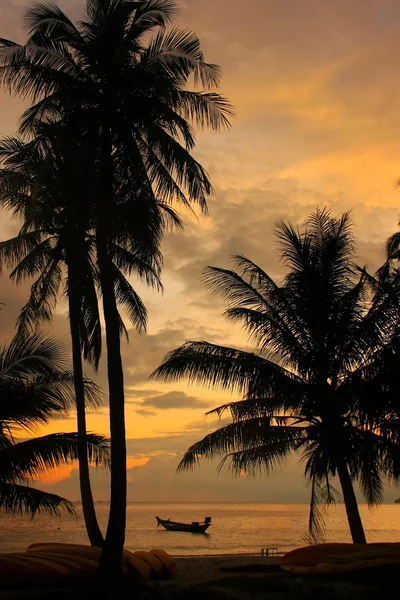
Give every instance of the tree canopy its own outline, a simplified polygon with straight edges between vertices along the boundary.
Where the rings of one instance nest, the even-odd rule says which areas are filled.
[[[220,467],[227,466],[235,473],[269,473],[282,465],[292,452],[296,452],[304,465],[304,473],[311,486],[310,532],[313,540],[322,536],[320,505],[334,502],[336,493],[332,485],[332,479],[338,476],[354,542],[366,542],[353,488],[357,481],[368,504],[373,505],[383,501],[383,478],[388,475],[397,480],[400,455],[388,404],[389,398],[399,406],[399,382],[394,360],[387,364],[385,357],[397,352],[399,337],[399,314],[387,294],[374,294],[370,276],[354,264],[355,247],[351,221],[347,213],[334,218],[328,210],[312,213],[301,230],[286,222],[277,223],[276,231],[287,273],[280,285],[274,282],[263,269],[244,256],[234,256],[234,270],[208,267],[203,278],[213,292],[222,295],[228,306],[225,314],[229,320],[241,322],[256,347],[254,352],[221,346],[206,342],[188,342],[168,355],[152,376],[169,381],[187,378],[190,382],[222,388],[242,396],[241,400],[225,404],[212,411],[220,416],[227,411],[233,419],[231,423],[210,434],[187,450],[179,466],[180,470],[194,467],[204,458],[223,457]]]

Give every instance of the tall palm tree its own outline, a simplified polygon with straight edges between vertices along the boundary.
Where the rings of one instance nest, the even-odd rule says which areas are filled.
[[[24,47],[3,39],[0,63],[1,82],[15,93],[30,97],[35,104],[22,116],[21,129],[26,133],[37,120],[61,119],[70,114],[78,115],[82,131],[100,151],[95,190],[96,196],[96,250],[106,329],[107,363],[109,386],[111,446],[111,494],[110,513],[104,549],[104,563],[110,570],[119,568],[124,539],[126,512],[126,458],[123,373],[120,346],[120,328],[112,274],[113,268],[110,252],[110,217],[114,208],[115,172],[119,171],[123,185],[140,180],[142,186],[151,187],[160,199],[171,201],[197,202],[204,212],[211,186],[204,170],[190,154],[195,142],[193,129],[190,122],[216,130],[227,124],[231,109],[226,100],[213,91],[219,84],[220,72],[216,66],[205,63],[197,36],[191,32],[165,28],[173,20],[177,3],[173,0],[87,0],[85,20],[76,25],[55,5],[39,4],[28,10],[26,18],[30,28],[30,36]],[[188,89],[192,78],[207,91],[201,92]],[[157,33],[149,42],[149,34],[156,29]]]
[[[242,395],[244,399],[221,406],[210,412],[220,415],[228,411],[233,422],[206,436],[187,450],[178,468],[182,470],[193,467],[203,458],[209,459],[222,454],[221,466],[228,465],[234,473],[269,473],[283,463],[294,450],[305,464],[305,475],[311,486],[310,534],[314,541],[323,534],[320,505],[335,501],[332,477],[339,478],[353,542],[366,542],[353,485],[357,481],[369,505],[382,501],[382,479],[393,463],[400,464],[400,455],[393,431],[384,437],[372,413],[386,389],[380,373],[384,355],[393,351],[385,345],[393,342],[396,323],[389,320],[386,303],[367,303],[369,279],[353,265],[354,243],[348,213],[336,218],[324,210],[312,214],[301,231],[283,221],[277,225],[276,232],[281,246],[283,259],[289,270],[280,286],[258,266],[244,256],[235,256],[235,270],[208,267],[205,274],[206,283],[226,300],[228,308],[225,314],[231,321],[241,321],[257,346],[256,353],[204,342],[188,342],[168,355],[152,376],[167,380],[188,378],[190,382],[220,387]],[[390,390],[399,397],[399,380],[392,368],[392,377],[397,380]],[[390,472],[398,479],[398,467]]]
[[[13,215],[23,219],[23,226],[17,237],[0,243],[0,266],[4,263],[13,269],[11,276],[18,282],[27,277],[36,277],[30,297],[19,318],[20,329],[24,330],[50,319],[62,285],[64,265],[66,274],[64,290],[68,300],[77,414],[78,435],[80,440],[79,472],[82,504],[86,527],[91,544],[101,546],[104,541],[97,521],[90,483],[86,444],[86,425],[82,353],[97,368],[101,352],[101,330],[97,297],[98,275],[96,264],[94,227],[90,214],[90,188],[87,174],[89,155],[84,145],[72,139],[64,132],[42,127],[32,142],[25,143],[17,138],[7,138],[0,143],[0,157],[3,161],[0,177],[0,204],[11,210]],[[148,215],[144,215],[136,224],[138,243],[135,249],[122,246],[118,237],[114,245],[114,260],[117,264],[128,258],[131,265],[150,282],[158,285],[159,259],[157,247],[161,228],[167,225],[162,203],[146,200]],[[132,321],[138,327],[145,327],[147,314],[142,301],[116,265],[114,277],[118,301],[127,308]],[[124,209],[123,195],[120,190],[117,217],[122,221]],[[131,191],[129,201],[136,206],[143,201],[138,193],[133,200]],[[144,247],[154,264],[146,263],[142,256]],[[174,218],[173,211],[168,211],[165,216]],[[160,213],[160,219],[153,214],[157,209]]]
[[[12,342],[0,348],[0,507],[7,511],[19,513],[26,512],[32,516],[41,511],[51,514],[58,514],[61,508],[73,513],[73,506],[69,501],[57,495],[44,492],[27,484],[31,480],[41,476],[48,470],[77,459],[79,452],[79,441],[76,433],[57,433],[29,439],[19,442],[15,437],[16,433],[25,431],[31,434],[38,425],[46,424],[52,417],[62,414],[66,414],[74,402],[74,392],[73,377],[71,373],[62,369],[63,358],[60,346],[51,338],[38,334],[29,336],[16,336]],[[96,466],[109,464],[108,442],[104,437],[88,433],[85,440],[85,447],[89,462]],[[96,405],[99,401],[98,387],[88,380],[84,380],[87,401]]]

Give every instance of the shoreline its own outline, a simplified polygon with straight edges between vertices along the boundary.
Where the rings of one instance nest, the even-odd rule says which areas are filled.
[[[190,554],[173,554],[174,558],[184,559],[185,558],[207,558],[218,557],[216,558],[225,557],[257,557],[261,558],[261,552],[239,552],[237,553],[220,553]],[[286,553],[282,552],[277,554],[280,556]],[[268,557],[267,555],[262,558],[271,558],[272,556]]]

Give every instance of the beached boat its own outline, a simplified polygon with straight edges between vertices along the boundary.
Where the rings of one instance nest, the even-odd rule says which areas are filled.
[[[189,524],[171,521],[170,519],[166,520],[161,519],[156,516],[157,523],[169,531],[175,531],[197,533],[205,533],[211,524],[211,517],[206,517],[203,522],[193,522]]]

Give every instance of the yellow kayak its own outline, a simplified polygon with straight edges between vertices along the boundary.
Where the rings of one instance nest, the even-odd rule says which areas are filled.
[[[157,579],[169,579],[175,574],[175,559],[165,551],[160,549],[154,549],[149,552],[145,551],[138,551],[132,552],[124,548],[122,566],[125,570],[134,569],[144,580]],[[43,553],[55,555],[61,555],[76,559],[78,563],[84,558],[93,560],[97,563],[101,555],[102,549],[98,547],[74,544],[50,543],[37,543],[30,545],[27,549],[27,553]]]
[[[349,544],[341,543],[329,543],[299,548],[288,553],[281,558],[281,569],[301,574],[325,574],[344,573],[392,565],[400,565],[400,543]]]
[[[0,589],[16,589],[20,587],[44,585],[59,585],[71,578],[89,578],[94,576],[98,569],[98,562],[101,555],[102,549],[97,547],[73,544],[36,543],[29,546],[25,552],[13,553],[0,553]],[[167,579],[172,577],[175,569],[175,559],[163,550],[139,551],[133,553],[124,548],[122,568],[127,572],[135,572],[145,581],[153,579]]]

